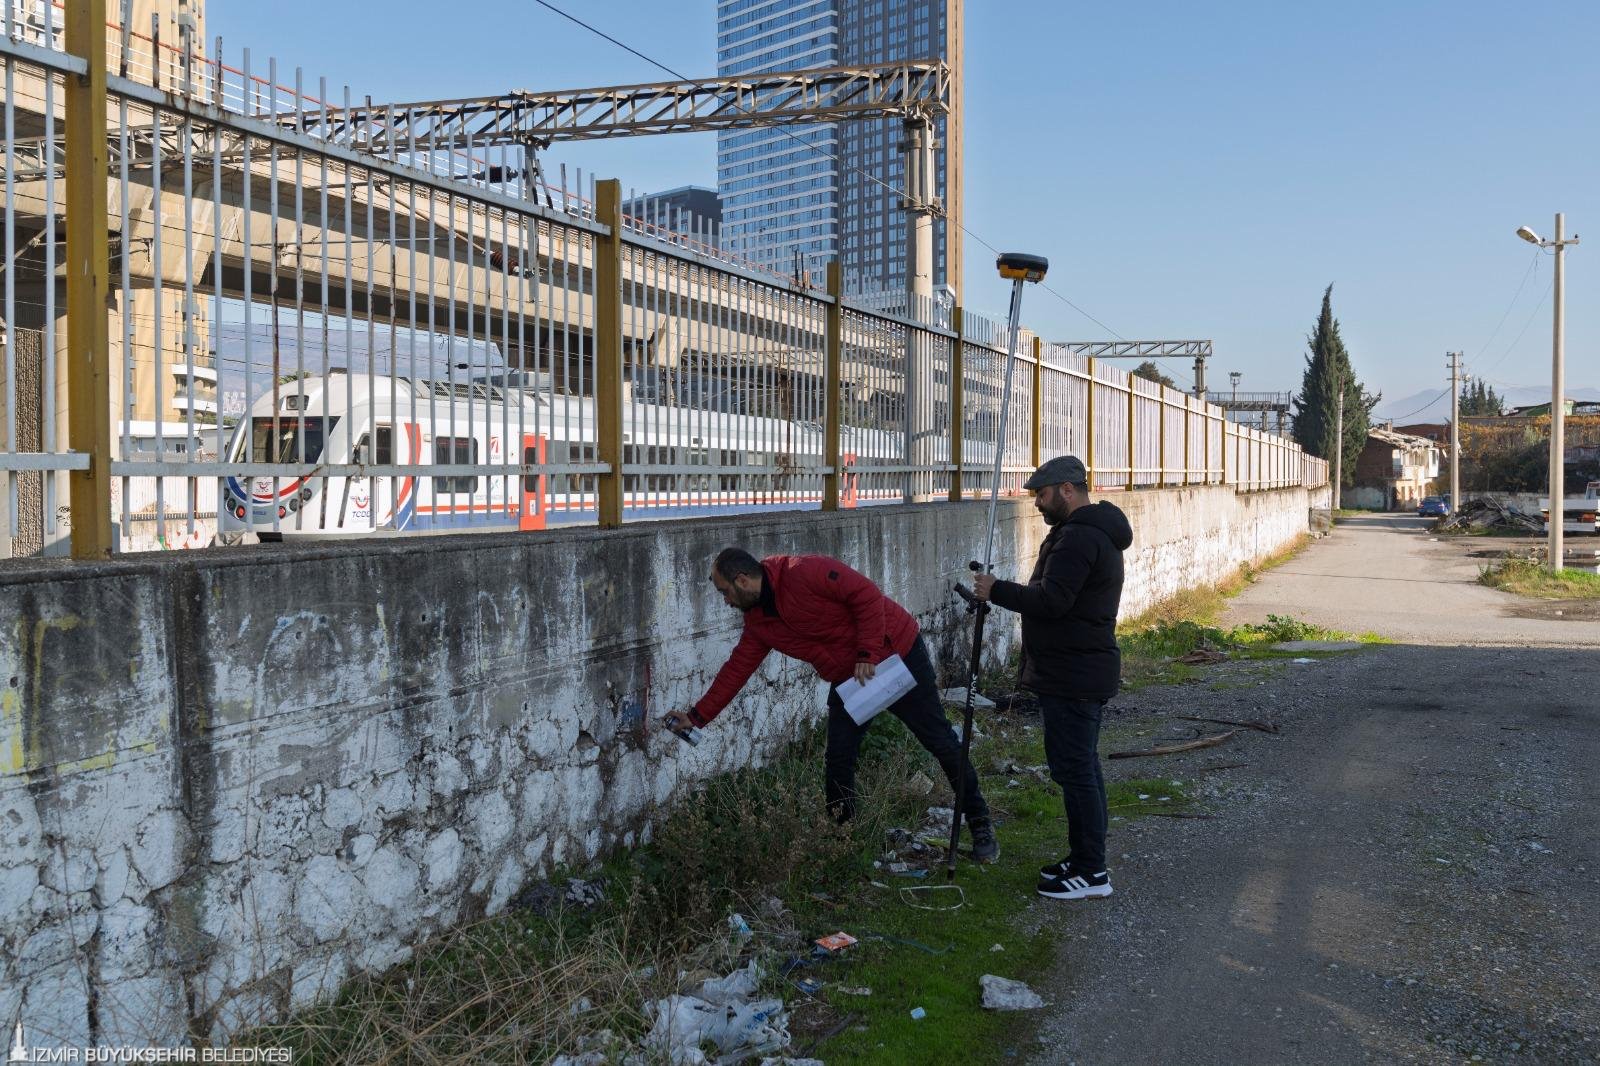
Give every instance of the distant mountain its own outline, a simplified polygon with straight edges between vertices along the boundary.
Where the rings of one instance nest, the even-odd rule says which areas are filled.
[[[1373,413],[1374,421],[1396,420],[1400,424],[1447,421],[1450,413],[1450,400],[1447,388],[1420,392],[1393,400],[1386,399],[1376,407]],[[1507,408],[1530,405],[1548,402],[1550,395],[1549,389],[1512,387],[1500,393]],[[1569,399],[1585,401],[1600,401],[1600,389],[1587,387],[1576,388],[1568,387],[1565,392]]]

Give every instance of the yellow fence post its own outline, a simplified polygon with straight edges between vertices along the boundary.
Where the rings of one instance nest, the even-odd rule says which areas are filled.
[[[954,337],[949,379],[951,423],[950,428],[950,451],[952,470],[948,498],[950,502],[959,502],[963,497],[962,469],[964,438],[964,357],[963,309],[957,305],[953,312]]]
[[[597,477],[597,507],[599,528],[617,528],[622,522],[623,492],[623,417],[622,292],[621,288],[622,254],[621,186],[619,179],[607,179],[595,183],[595,220],[607,228],[607,234],[595,237],[595,299],[593,353],[596,388],[597,460],[610,465],[610,472]]]
[[[842,331],[843,315],[842,292],[842,269],[837,259],[827,262],[826,283],[829,302],[826,307],[825,338],[825,382],[824,463],[828,470],[824,475],[822,510],[838,511],[840,502],[842,451],[841,445],[842,419]]]
[[[1098,487],[1096,483],[1096,425],[1095,418],[1096,366],[1094,357],[1087,357],[1088,383],[1086,393],[1086,453],[1085,462],[1089,487],[1091,491]]]
[[[67,0],[64,42],[67,52],[87,62],[86,74],[65,76],[65,118],[67,346],[68,422],[70,449],[89,454],[89,467],[70,473],[71,555],[78,559],[104,559],[112,553],[111,490],[112,401],[109,364],[107,186],[107,53],[106,0]]]
[[[1033,360],[1031,427],[1032,464],[1036,470],[1043,463],[1042,446],[1042,405],[1043,383],[1042,340],[1036,336],[1033,340]]]

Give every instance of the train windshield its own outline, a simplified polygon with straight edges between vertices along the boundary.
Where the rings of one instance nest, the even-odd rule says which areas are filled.
[[[263,463],[315,463],[322,457],[326,435],[339,423],[337,418],[325,421],[321,417],[310,418],[286,417],[280,415],[253,418],[251,461]]]

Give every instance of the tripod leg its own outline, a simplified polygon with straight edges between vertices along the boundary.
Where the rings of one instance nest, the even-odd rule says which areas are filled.
[[[973,642],[963,718],[963,727],[960,758],[956,784],[955,799],[947,856],[947,880],[954,880],[961,825],[966,796],[966,775],[970,765],[969,757],[973,723],[975,691],[980,669],[984,625],[989,605],[981,602],[976,611]]]

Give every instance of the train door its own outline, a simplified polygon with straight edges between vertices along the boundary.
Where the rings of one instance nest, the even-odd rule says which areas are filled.
[[[522,490],[519,517],[519,529],[525,531],[546,529],[546,503],[548,496],[547,476],[543,472],[535,474],[524,473],[521,479]],[[522,463],[527,464],[542,464],[546,462],[546,438],[526,433],[523,437],[523,452]]]
[[[853,453],[842,453],[841,458],[840,508],[856,508],[858,503],[858,482],[859,476],[855,470],[857,455]]]
[[[390,476],[370,474],[350,478],[348,508],[342,525],[348,525],[356,532],[390,526],[394,512],[398,485],[403,479]],[[368,467],[390,466],[409,459],[396,457],[396,431],[393,425],[379,423],[360,438],[353,451],[352,459],[355,464]]]

